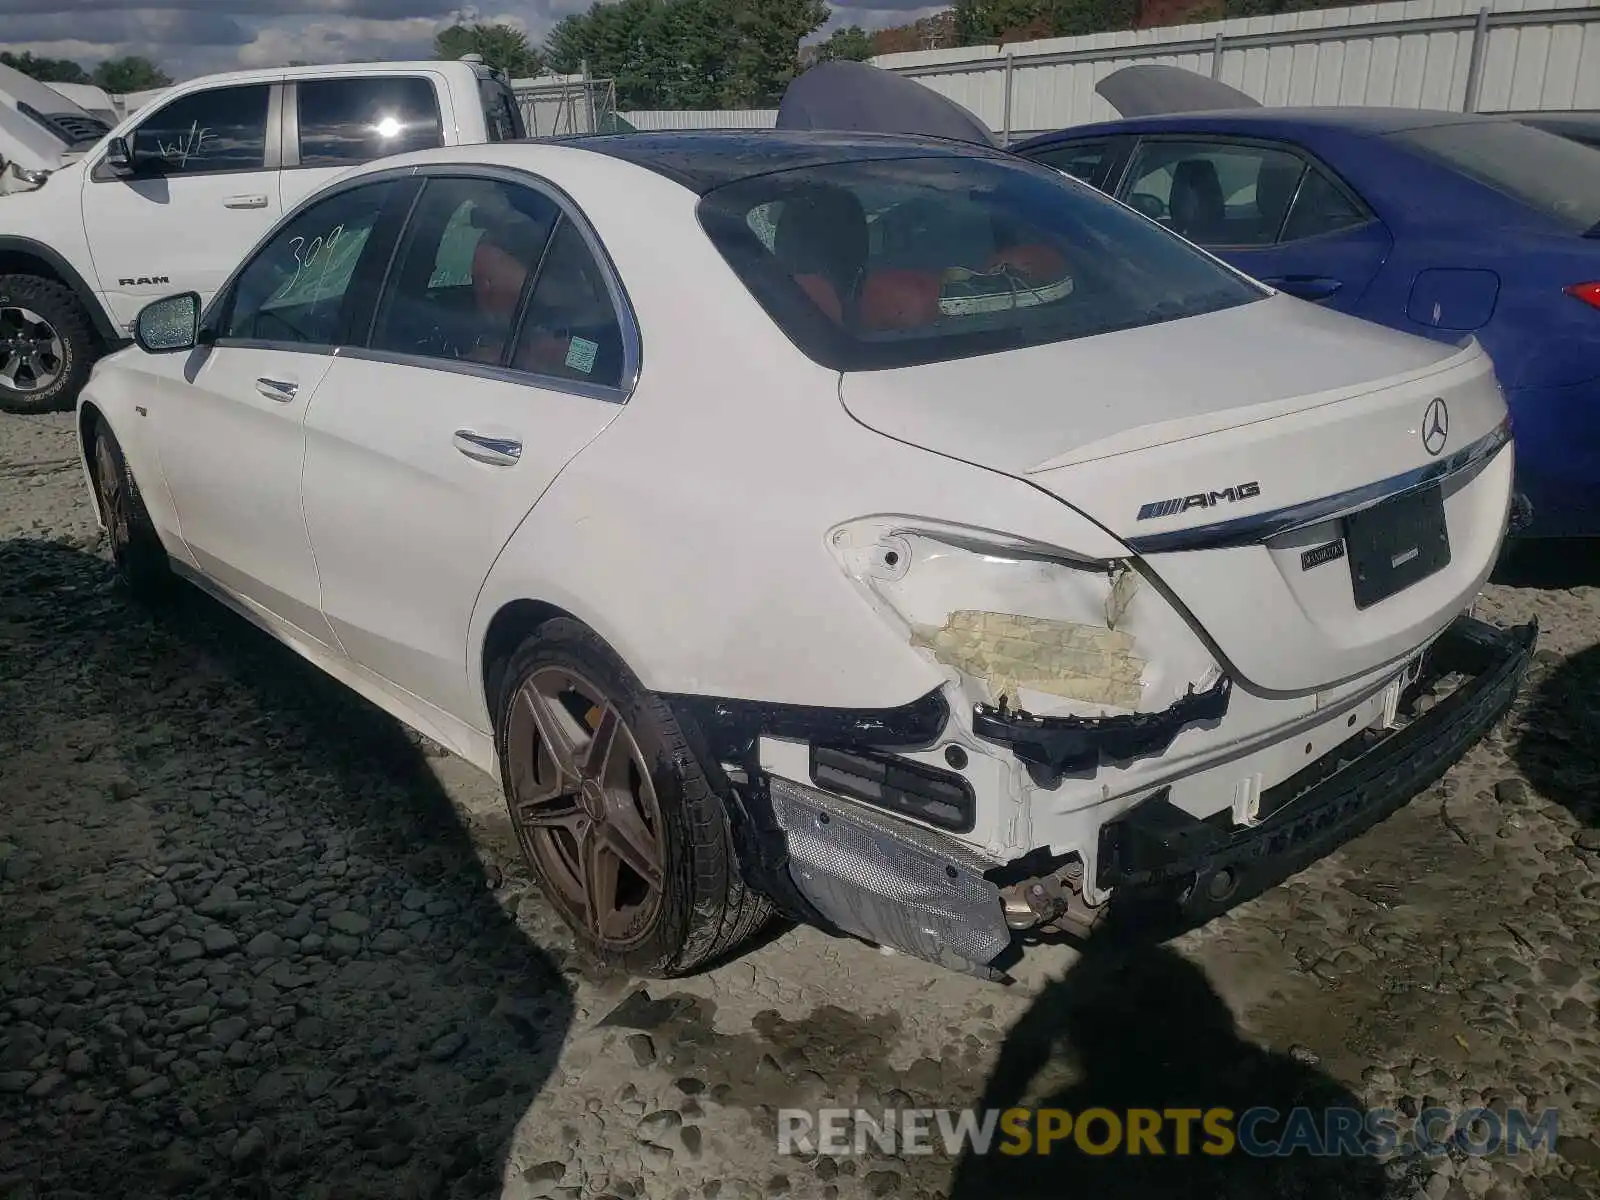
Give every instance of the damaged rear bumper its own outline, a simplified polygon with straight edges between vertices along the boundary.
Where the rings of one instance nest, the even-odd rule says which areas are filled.
[[[1164,788],[1101,827],[1095,881],[1113,896],[1110,908],[1141,912],[1144,900],[1175,907],[1186,925],[1201,922],[1299,870],[1400,807],[1451,765],[1501,717],[1515,698],[1537,641],[1538,623],[1504,630],[1463,615],[1435,642],[1426,655],[1422,682],[1457,674],[1468,677],[1448,697],[1397,730],[1372,733],[1342,745],[1306,770],[1263,793],[1258,823],[1234,827],[1229,813],[1201,821],[1171,804]],[[832,927],[937,963],[993,977],[995,960],[1010,947],[1014,936],[997,879],[1006,871],[953,838],[796,781],[773,775],[764,780],[766,824],[777,852],[764,857],[768,867],[782,867],[782,891],[803,901],[809,915]],[[994,733],[1061,735],[1058,750],[1087,730],[1011,727]],[[1022,736],[1012,748],[1028,762],[1038,744]],[[1226,704],[1226,690],[1204,702]]]
[[[1466,616],[1458,617],[1428,652],[1424,679],[1459,672],[1470,677],[1436,706],[1352,755],[1343,746],[1327,759],[1263,793],[1261,810],[1269,815],[1255,825],[1232,828],[1197,819],[1169,804],[1165,791],[1157,793],[1101,828],[1097,882],[1125,896],[1142,891],[1158,892],[1177,903],[1188,923],[1200,922],[1260,891],[1328,853],[1405,804],[1413,796],[1442,775],[1510,708],[1526,673],[1538,638],[1538,621],[1505,630]]]

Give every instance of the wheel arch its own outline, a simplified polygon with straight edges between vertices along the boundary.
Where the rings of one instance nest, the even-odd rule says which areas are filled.
[[[111,422],[93,401],[83,401],[75,415],[79,458],[94,507],[103,528],[106,518],[99,489],[96,485],[93,459],[99,424],[103,421],[108,429]]]
[[[54,281],[70,289],[88,314],[96,332],[108,348],[117,347],[129,340],[116,327],[96,294],[72,264],[51,247],[35,240],[15,235],[0,235],[0,275],[32,275]]]
[[[582,618],[556,605],[544,601],[520,598],[503,603],[489,621],[481,644],[479,662],[481,686],[485,708],[490,718],[492,732],[498,741],[501,713],[497,710],[506,667],[519,645],[549,621],[560,618],[576,620],[592,629]]]

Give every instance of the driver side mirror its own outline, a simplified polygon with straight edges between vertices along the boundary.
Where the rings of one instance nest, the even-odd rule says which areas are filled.
[[[153,354],[181,352],[192,349],[199,343],[200,296],[195,291],[156,300],[143,308],[137,316],[133,330],[135,342],[142,351]]]
[[[133,159],[127,139],[119,136],[109,139],[106,153],[103,160],[107,167],[115,173],[123,175],[130,175],[134,173]]]

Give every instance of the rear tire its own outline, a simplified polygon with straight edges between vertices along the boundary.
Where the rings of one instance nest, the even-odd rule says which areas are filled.
[[[168,556],[146,508],[144,500],[113,431],[103,417],[96,417],[91,451],[96,494],[111,547],[113,560],[118,578],[138,601],[155,606],[169,597],[173,579]]]
[[[102,349],[89,314],[71,289],[51,279],[26,275],[0,276],[0,410],[23,413],[65,411],[72,407]]]
[[[601,962],[652,977],[682,976],[720,958],[755,935],[773,916],[769,899],[745,886],[736,859],[726,808],[669,707],[645,688],[615,653],[587,627],[568,617],[545,622],[510,658],[497,708],[497,741],[512,825],[540,887],[587,953]]]

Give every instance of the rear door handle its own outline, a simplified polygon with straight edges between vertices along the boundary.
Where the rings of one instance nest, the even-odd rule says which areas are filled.
[[[259,209],[267,207],[268,197],[264,194],[240,194],[225,198],[223,202],[224,206],[231,209]]]
[[[1302,275],[1291,275],[1264,280],[1269,286],[1306,300],[1319,301],[1332,296],[1342,287],[1342,281],[1333,278]]]
[[[521,442],[514,439],[490,437],[465,429],[455,431],[453,442],[456,449],[465,456],[487,464],[501,466],[512,466],[519,462],[523,447]]]
[[[258,378],[255,382],[256,389],[262,395],[268,398],[281,403],[289,403],[296,398],[299,384],[291,381],[283,381],[266,378]]]

